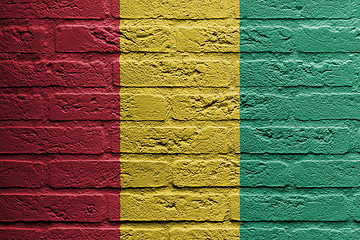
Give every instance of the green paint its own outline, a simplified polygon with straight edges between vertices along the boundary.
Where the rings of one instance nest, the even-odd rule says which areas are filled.
[[[275,239],[289,239],[293,240],[308,239],[322,240],[327,239],[360,239],[360,121],[360,73],[359,69],[360,57],[360,1],[353,0],[240,0],[240,117],[241,121],[240,132],[241,157],[240,164],[240,223],[240,240]]]

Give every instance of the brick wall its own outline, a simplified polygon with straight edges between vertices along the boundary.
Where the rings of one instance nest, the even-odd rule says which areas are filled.
[[[24,0],[0,2],[0,72],[0,159],[0,239],[119,239],[119,219],[112,218],[112,213],[118,210],[120,187],[120,176],[119,147],[115,145],[119,140],[119,133],[113,129],[119,129],[120,103],[118,78],[114,73],[113,65],[118,62],[119,52],[119,19],[113,16],[112,9],[118,8],[119,3],[109,1],[77,0],[46,0],[42,1]]]
[[[240,122],[241,167],[240,172],[240,215],[241,223],[240,234],[242,239],[359,239],[359,151],[360,147],[359,134],[360,104],[358,66],[360,48],[358,34],[359,2],[350,0],[336,1],[325,0],[297,1],[278,0],[270,2],[259,0],[250,1],[240,0],[240,48],[241,52],[240,65]]]
[[[360,235],[359,174],[359,135],[360,105],[358,64],[360,57],[358,22],[360,5],[356,0],[271,1],[245,0],[237,1],[177,1],[150,1],[118,0],[90,1],[45,0],[40,3],[29,0],[1,2],[0,73],[0,158],[0,239],[120,239],[146,239],[240,239],[310,239],[358,239]]]

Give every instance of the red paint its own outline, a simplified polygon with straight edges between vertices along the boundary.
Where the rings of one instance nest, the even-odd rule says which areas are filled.
[[[119,90],[120,76],[118,62],[120,52],[119,35],[119,16],[115,16],[120,6],[119,1],[105,0],[101,1],[89,0],[45,0],[40,2],[32,0],[9,0],[0,3],[0,55],[0,199],[0,239],[120,239],[120,211],[120,103]]]
[[[0,239],[13,240],[25,239],[30,240],[38,240],[42,239],[53,240],[92,240],[97,239],[116,240],[120,240],[120,234],[118,228],[67,228],[63,228],[52,228],[47,230],[45,229],[37,229],[15,228],[6,228],[0,229]]]
[[[48,87],[52,86],[59,87],[106,87],[108,78],[111,78],[111,72],[107,73],[105,63],[98,61],[75,60],[71,59],[72,60],[46,60],[34,62],[32,61],[18,61],[14,60],[6,61],[0,61],[0,72],[2,73],[0,76],[0,87]]]
[[[116,86],[120,87],[120,70],[119,72],[120,67],[120,63],[121,62],[117,61],[113,63],[112,66],[113,83]]]
[[[119,0],[112,0],[112,16],[115,18],[120,18],[120,5]]]
[[[40,119],[43,117],[44,107],[44,102],[43,98],[39,95],[16,94],[0,94],[0,120],[18,120],[22,119],[23,120]]]
[[[61,194],[51,195],[46,194],[40,195],[36,194],[16,195],[4,195],[0,196],[1,207],[0,210],[0,220],[4,222],[26,221],[53,221],[76,222],[101,222],[105,219],[107,211],[106,200],[105,195],[93,194],[89,194],[85,195],[81,194],[69,194],[65,195]]]
[[[36,3],[36,1],[30,0],[13,0],[9,1],[4,1],[0,3],[0,9],[2,9],[2,13],[0,18],[35,18],[66,19],[101,19],[105,17],[105,10],[104,6],[105,1],[87,0],[42,0],[41,3]]]
[[[53,120],[118,120],[120,116],[119,94],[105,94],[101,93],[81,94],[74,94],[55,94],[54,97],[51,97],[50,104],[50,119]]]
[[[119,221],[120,219],[120,201],[118,201],[118,195],[109,195],[109,221]]]
[[[45,28],[39,26],[37,27],[28,26],[28,27],[23,26],[14,26],[2,27],[0,33],[0,52],[15,53],[31,53],[44,52],[45,48],[49,43],[45,40],[47,33]]]
[[[120,136],[120,128],[118,127],[113,127],[109,129],[109,135],[108,135],[110,139],[109,140],[109,145],[110,151],[114,153],[119,153],[120,155],[120,144],[121,140],[119,136]]]
[[[3,188],[19,187],[24,188],[36,188],[43,187],[48,185],[48,174],[44,163],[38,162],[14,161],[4,160],[0,162],[0,187]]]
[[[57,52],[120,52],[119,39],[119,29],[115,27],[103,27],[105,26],[97,27],[91,27],[80,25],[64,25],[56,28],[55,43],[55,48]]]
[[[50,163],[50,186],[54,188],[106,188],[110,187],[115,188],[120,188],[120,171],[114,171],[114,169],[120,169],[120,161],[103,161],[97,160],[95,161],[55,161]]]
[[[118,229],[114,228],[81,228],[73,229],[63,228],[61,229],[51,229],[49,232],[47,240],[48,239],[61,239],[66,240],[70,239],[79,240],[92,240],[96,239],[115,240],[119,240],[120,238],[120,233]]]
[[[30,240],[36,240],[45,239],[45,235],[43,230],[39,229],[21,228],[16,228],[6,227],[4,228],[0,228],[0,239],[13,240],[25,239]]]
[[[0,153],[9,153],[13,154],[26,153],[42,154],[51,153],[87,154],[100,154],[104,152],[104,148],[105,142],[103,130],[102,128],[98,128],[78,127],[74,128],[52,127],[39,127],[35,128],[17,127],[12,128],[8,127],[9,128],[0,128],[0,136],[2,137],[2,141],[0,141]]]

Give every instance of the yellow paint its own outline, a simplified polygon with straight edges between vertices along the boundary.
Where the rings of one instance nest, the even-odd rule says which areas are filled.
[[[240,210],[238,195],[240,187],[239,166],[240,151],[239,134],[239,20],[239,2],[232,0],[219,1],[211,0],[151,0],[147,1],[133,0],[121,0],[120,7],[121,54],[120,58],[121,100],[121,178],[122,182],[121,201],[121,239],[209,239],[238,239],[240,222],[238,217]]]

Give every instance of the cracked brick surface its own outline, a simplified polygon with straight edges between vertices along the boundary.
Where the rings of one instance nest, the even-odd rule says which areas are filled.
[[[240,239],[358,239],[358,229],[359,195],[358,176],[353,175],[358,171],[359,139],[358,114],[360,107],[358,96],[359,31],[358,26],[359,2],[351,0],[332,1],[324,0],[317,1],[311,0],[277,0],[273,1],[256,0],[252,1],[240,1],[240,80],[237,84],[240,88],[240,194],[231,196],[231,219],[241,221]],[[345,228],[344,222],[354,224]]]
[[[120,203],[120,169],[119,154],[111,151],[114,138],[119,140],[120,135],[117,131],[115,136],[111,135],[111,129],[115,128],[119,129],[120,115],[120,104],[119,87],[115,83],[112,66],[114,62],[119,60],[119,21],[111,13],[113,7],[111,1],[75,0],[12,0],[0,2],[0,159],[0,239],[14,240],[19,239],[37,240],[42,239],[120,239],[119,221],[109,221],[109,207]]]

